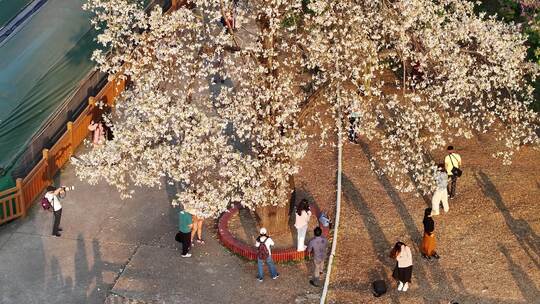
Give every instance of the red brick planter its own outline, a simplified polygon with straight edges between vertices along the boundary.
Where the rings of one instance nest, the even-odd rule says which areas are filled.
[[[232,216],[239,212],[239,208],[236,206],[231,208],[220,217],[218,223],[218,236],[223,245],[231,251],[244,257],[250,260],[257,260],[257,250],[255,246],[246,244],[242,241],[235,238],[230,232],[228,228],[228,223]],[[292,248],[280,249],[272,249],[272,257],[275,262],[299,261],[306,258],[306,252],[304,251],[300,252],[296,251],[296,247]],[[316,216],[317,220],[319,218],[320,212],[319,208],[315,205],[310,205],[312,211]],[[320,223],[319,226],[323,231],[323,236],[328,236],[329,231],[329,227],[323,227]]]

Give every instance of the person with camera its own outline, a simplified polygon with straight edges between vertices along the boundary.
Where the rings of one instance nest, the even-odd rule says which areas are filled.
[[[58,197],[63,193],[65,193],[64,187],[57,188],[53,186],[48,186],[46,190],[45,198],[50,202],[54,216],[52,235],[59,237],[61,236],[60,231],[62,231],[60,224],[62,212],[62,206]]]

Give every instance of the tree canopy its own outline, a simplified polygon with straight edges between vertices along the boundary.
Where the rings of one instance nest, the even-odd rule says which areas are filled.
[[[417,188],[426,193],[432,190],[435,162],[427,155],[444,147],[456,137],[470,138],[477,133],[494,132],[506,147],[495,156],[509,162],[514,151],[524,144],[538,146],[538,116],[526,107],[534,100],[529,79],[538,76],[538,66],[526,61],[525,39],[516,27],[483,15],[475,16],[473,4],[455,0],[352,1],[261,0],[255,1],[193,0],[192,5],[164,14],[159,7],[146,14],[140,4],[126,0],[89,0],[85,7],[96,14],[93,22],[103,30],[98,40],[105,47],[95,51],[93,57],[102,71],[130,79],[131,85],[121,96],[114,114],[114,139],[82,156],[76,164],[80,177],[94,184],[102,179],[115,186],[127,197],[133,192],[132,185],[159,186],[165,177],[183,187],[175,202],[196,209],[201,216],[216,216],[234,201],[248,207],[285,204],[290,192],[290,177],[297,173],[299,160],[306,154],[308,137],[303,126],[307,123],[321,125],[324,135],[347,121],[347,116],[353,112],[360,117],[356,132],[368,140],[378,142],[382,150],[372,158],[383,164],[376,173],[391,175],[401,191]],[[320,119],[323,113],[308,111],[316,91],[334,118],[330,124]]]

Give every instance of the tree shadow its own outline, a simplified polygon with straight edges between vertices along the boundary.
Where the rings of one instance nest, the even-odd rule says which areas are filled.
[[[499,249],[506,259],[511,273],[522,295],[528,303],[533,303],[540,298],[540,293],[536,287],[535,283],[519,265],[514,262],[508,249],[503,245],[499,243],[498,245]]]
[[[377,253],[377,258],[381,266],[385,266],[390,268],[395,266],[395,263],[386,258],[385,257],[392,245],[386,237],[382,228],[376,220],[376,217],[368,207],[364,198],[348,177],[344,173],[342,177],[343,192],[344,196],[354,205],[360,214],[371,240],[372,246]],[[391,292],[389,293],[393,303],[400,303],[397,293]],[[376,273],[383,272],[384,271],[371,269],[370,274]],[[391,282],[385,274],[383,279],[387,282]]]
[[[429,263],[429,267],[423,262],[417,262],[418,260],[413,258],[415,261],[413,275],[420,282],[419,287],[421,293],[436,295],[440,298],[449,296],[454,297],[457,293],[450,283],[442,284],[437,284],[440,282],[450,282],[445,272],[438,263]],[[397,191],[392,185],[391,181],[384,175],[376,175],[379,182],[384,189],[398,213],[402,222],[413,240],[414,244],[410,244],[412,248],[417,248],[422,238],[422,233],[418,228],[412,216]],[[373,155],[365,142],[359,140],[359,146],[368,159],[373,159]],[[373,161],[375,170],[380,170],[380,166],[377,161]],[[433,286],[428,279],[429,271],[435,284]],[[361,209],[367,209],[365,202]],[[429,303],[427,299],[423,297],[424,303]],[[347,177],[344,178],[354,187]],[[368,219],[366,227],[371,223]],[[390,248],[391,245],[390,244],[385,248]],[[423,214],[423,210],[418,211]],[[374,215],[369,216],[374,218]],[[371,235],[378,235],[369,233]]]
[[[164,180],[164,186],[168,201],[170,206],[168,210],[167,218],[169,223],[174,226],[178,223],[178,214],[179,210],[183,210],[184,206],[181,204],[178,205],[178,207],[173,207],[171,202],[177,198],[177,194],[183,190],[183,186],[177,182],[169,176],[166,176]]]
[[[392,185],[391,181],[384,175],[377,175],[378,180],[380,184],[381,184],[394,205],[398,212],[401,217],[402,221],[409,232],[414,241],[417,243],[421,240],[422,234],[416,225],[413,218],[409,212],[405,204],[396,189]],[[369,159],[373,159],[373,155],[370,150],[367,144],[363,141],[359,141],[359,145],[363,152],[367,157]],[[376,170],[380,170],[380,166],[377,161],[373,161]]]
[[[415,263],[413,267],[413,276],[419,284],[419,293],[425,295],[432,295],[433,297],[428,300],[426,296],[422,296],[424,303],[432,303],[438,301],[447,301],[454,299],[462,302],[483,303],[521,303],[521,301],[493,299],[472,294],[467,291],[459,275],[453,273],[450,279],[442,268],[437,262],[427,264],[423,262],[419,262],[414,255]],[[344,194],[358,207],[375,248],[379,243],[373,240],[381,238],[386,247],[378,248],[384,250],[388,248],[390,244],[384,236],[382,228],[377,223],[374,219],[374,216],[365,203],[365,201],[358,191],[347,177],[343,175]],[[386,176],[377,176],[380,183],[386,191],[409,233],[416,240],[415,244],[419,244],[421,234],[408,210],[389,180]],[[360,147],[369,159],[372,159],[372,154],[367,144],[360,141]],[[529,228],[528,239],[529,244],[538,238],[536,235],[531,235],[531,231]],[[430,284],[427,276],[428,272],[430,273],[434,284]],[[380,168],[376,161],[374,164],[376,170]],[[456,284],[457,290],[452,286],[452,282]],[[535,244],[539,244],[537,240]]]
[[[513,217],[503,200],[501,195],[489,177],[481,170],[475,177],[477,183],[484,193],[484,195],[492,200],[503,216],[506,224],[516,238],[519,244],[530,258],[532,262],[536,265],[537,269],[540,269],[540,238],[534,231],[527,221],[521,219],[517,219]]]
[[[164,182],[164,186],[167,196],[168,202],[171,203],[177,198],[178,191],[178,187],[177,183],[174,179],[169,176],[166,176]]]

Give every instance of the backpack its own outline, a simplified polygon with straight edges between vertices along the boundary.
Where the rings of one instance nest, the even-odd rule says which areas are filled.
[[[377,280],[372,283],[373,291],[372,289],[373,294],[375,297],[379,297],[384,294],[386,293],[387,289],[386,284],[384,280]]]
[[[265,244],[266,240],[268,240],[268,236],[264,241],[260,242],[259,241],[259,245],[257,253],[257,259],[264,260],[266,260],[269,256],[269,252],[267,247]]]
[[[321,212],[319,218],[319,223],[324,227],[330,227],[331,223],[330,219],[329,219],[328,215],[327,215],[323,212]]]
[[[42,196],[40,203],[44,211],[45,210],[49,210],[52,206],[49,200],[44,196],[43,198]]]

